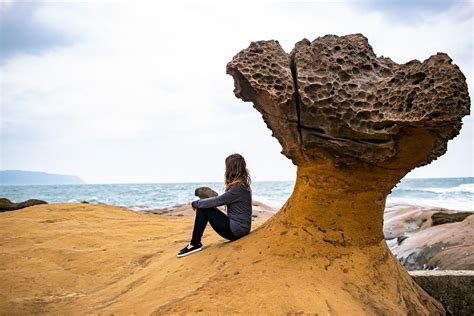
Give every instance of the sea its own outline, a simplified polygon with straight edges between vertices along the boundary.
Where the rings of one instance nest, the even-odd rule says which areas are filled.
[[[53,203],[77,202],[102,203],[126,207],[136,211],[152,210],[172,207],[190,202],[198,198],[194,194],[196,187],[208,186],[220,194],[225,190],[222,182],[197,182],[190,183],[97,184],[51,185],[0,185],[0,197],[7,198],[14,202],[18,202],[30,199],[38,199]],[[393,190],[387,199],[387,205],[398,204],[408,204],[421,206],[440,207],[455,210],[474,210],[474,177],[466,177],[462,178],[403,179]],[[294,186],[294,181],[257,181],[252,183],[252,191],[253,199],[264,203],[276,209],[282,206],[291,194]]]

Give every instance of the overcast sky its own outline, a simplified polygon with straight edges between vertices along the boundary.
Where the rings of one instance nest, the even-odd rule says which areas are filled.
[[[76,175],[90,183],[223,181],[224,158],[233,151],[245,155],[253,180],[294,180],[296,169],[288,159],[280,154],[281,147],[265,124],[257,111],[233,95],[233,79],[225,73],[226,65],[234,55],[256,40],[277,39],[288,53],[296,42],[304,38],[312,40],[326,34],[342,35],[363,32],[377,55],[387,56],[401,64],[413,59],[424,60],[438,52],[447,52],[466,75],[471,94],[473,85],[473,1],[404,1],[383,3],[379,1],[318,2],[314,3],[242,1],[224,4],[220,2],[134,1],[0,1],[0,34],[1,170],[17,169]],[[474,121],[470,116],[465,118],[462,133],[448,144],[448,153],[428,166],[413,170],[408,177],[444,177],[473,176],[473,155]]]

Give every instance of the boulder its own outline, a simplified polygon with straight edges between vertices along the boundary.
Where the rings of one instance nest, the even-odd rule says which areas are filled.
[[[40,200],[34,199],[30,199],[22,202],[16,203],[10,201],[9,199],[5,198],[0,198],[0,212],[3,212],[16,210],[36,205],[45,204],[47,204],[47,202]]]
[[[419,285],[431,295],[439,300],[446,308],[450,315],[464,315],[469,316],[474,315],[474,291],[472,290],[474,287],[474,271],[468,270],[449,270],[445,271],[414,271],[409,273]]]
[[[208,187],[199,187],[195,189],[195,196],[197,196],[201,199],[218,196],[218,193]]]
[[[432,226],[440,225],[448,223],[462,222],[463,221],[469,216],[474,215],[474,213],[472,212],[456,212],[452,213],[436,212],[438,213],[434,213],[431,217],[432,221]]]

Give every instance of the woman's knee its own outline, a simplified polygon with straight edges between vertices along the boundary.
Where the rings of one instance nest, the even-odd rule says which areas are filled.
[[[199,208],[195,209],[195,211],[196,215],[207,217],[208,217],[208,213],[205,208]]]
[[[218,209],[214,208],[197,208],[196,211],[200,211],[208,214],[211,213],[215,212],[216,210],[219,211]]]

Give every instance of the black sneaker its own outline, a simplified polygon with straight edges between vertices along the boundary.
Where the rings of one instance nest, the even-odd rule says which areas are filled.
[[[202,243],[197,244],[199,245],[195,245],[195,246],[190,244],[185,247],[186,248],[181,249],[177,255],[177,257],[183,257],[191,254],[202,250]]]

